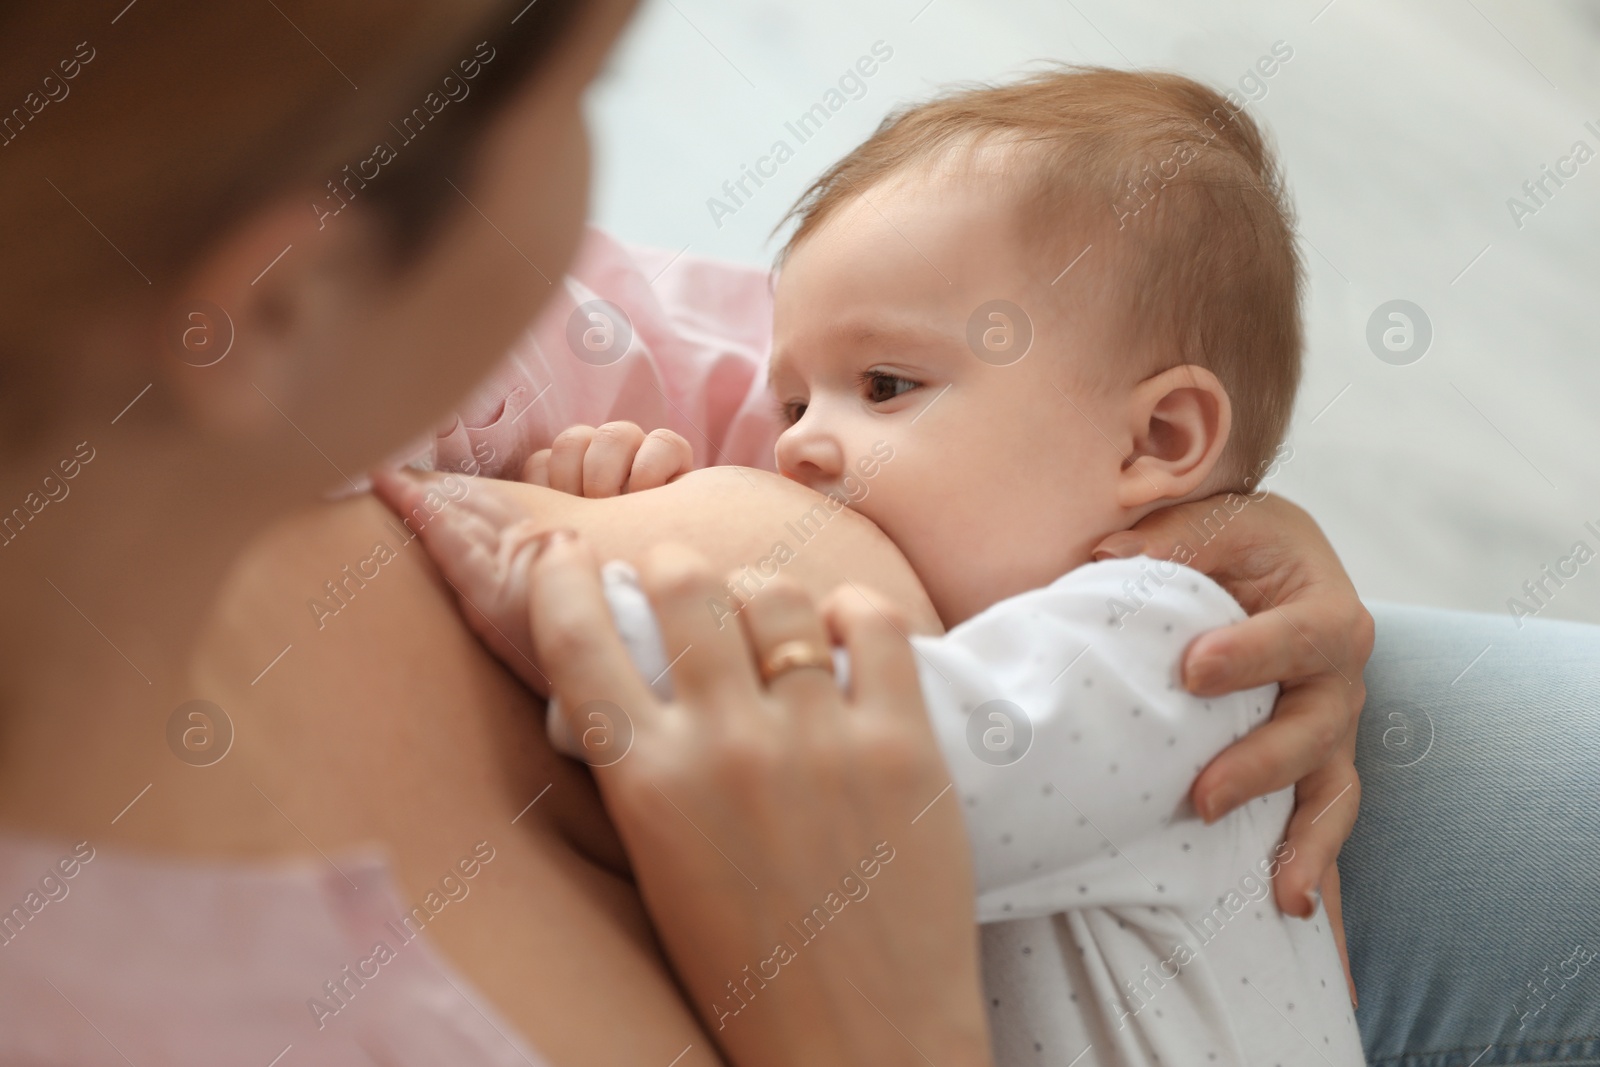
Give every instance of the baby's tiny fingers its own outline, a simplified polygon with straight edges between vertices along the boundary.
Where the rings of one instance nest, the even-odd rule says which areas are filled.
[[[525,483],[550,488],[550,469],[551,449],[542,449],[529,456],[522,466],[520,474],[520,480]]]
[[[671,430],[659,428],[646,435],[634,458],[627,485],[626,492],[636,492],[660,487],[693,467],[693,448],[685,438]]]
[[[635,456],[645,439],[645,433],[637,424],[619,421],[604,424],[594,431],[583,460],[582,481],[582,495],[592,499],[619,495],[624,491]]]
[[[586,425],[576,425],[562,431],[553,441],[548,465],[549,487],[557,491],[579,496],[583,495],[583,472],[585,455],[596,432],[594,428]]]

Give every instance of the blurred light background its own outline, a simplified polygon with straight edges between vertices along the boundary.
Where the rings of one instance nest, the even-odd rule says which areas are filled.
[[[647,0],[591,101],[597,156],[595,221],[624,240],[766,265],[780,243],[767,238],[779,217],[819,172],[869,134],[890,108],[956,81],[1001,79],[1040,59],[1172,69],[1229,89],[1280,41],[1294,52],[1254,94],[1250,112],[1275,135],[1297,207],[1309,279],[1307,372],[1290,438],[1294,456],[1269,485],[1306,507],[1325,527],[1365,597],[1503,613],[1524,588],[1582,543],[1600,554],[1600,18],[1600,2],[1316,0],[1200,5],[1161,0]],[[1423,358],[1399,366],[1380,360],[1367,343],[1368,322],[1379,305],[1398,298],[1419,305],[1434,335]],[[786,128],[880,40],[894,53],[851,99],[803,145]],[[1549,589],[1541,616],[1600,621],[1600,557]],[[715,218],[707,202],[783,138],[796,154],[731,216]],[[1595,155],[1532,213],[1515,219],[1508,204],[1583,141]]]

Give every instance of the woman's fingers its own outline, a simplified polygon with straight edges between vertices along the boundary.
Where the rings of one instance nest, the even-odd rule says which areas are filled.
[[[1191,643],[1183,658],[1184,686],[1196,695],[1219,695],[1272,682],[1330,673],[1352,684],[1360,685],[1362,668],[1371,651],[1370,616],[1365,627],[1321,599],[1301,599],[1269,607],[1239,623],[1204,634]]]
[[[371,474],[375,495],[406,521],[408,526],[418,537],[448,583],[469,603],[500,586],[503,575],[497,571],[502,520],[509,524],[509,516],[500,515],[494,505],[492,491],[474,493],[470,489],[487,487],[458,475],[424,475],[388,469]],[[445,486],[460,486],[444,496]]]
[[[1353,827],[1359,807],[1361,786],[1353,762],[1341,757],[1303,779],[1296,791],[1296,807],[1284,837],[1293,850],[1293,858],[1284,865],[1276,880],[1275,895],[1281,909],[1287,913],[1306,918],[1312,911],[1310,892],[1320,885]]]
[[[672,674],[677,702],[719,713],[754,708],[759,695],[755,669],[743,630],[728,604],[728,588],[714,577],[706,561],[698,554],[678,545],[663,545],[650,550],[639,569],[641,584],[656,612]]]
[[[1141,555],[1180,562],[1212,575],[1221,565],[1238,569],[1241,559],[1259,551],[1262,537],[1281,536],[1283,523],[1259,523],[1260,513],[1294,507],[1273,497],[1262,503],[1236,494],[1225,494],[1165,507],[1145,517],[1134,528],[1109,535],[1095,547],[1096,558],[1108,555],[1124,558]],[[1251,566],[1250,570],[1269,568]]]
[[[1336,676],[1321,675],[1283,689],[1271,718],[1217,755],[1197,778],[1190,792],[1197,811],[1210,823],[1247,800],[1282,789],[1330,761],[1352,725],[1344,683]]]
[[[502,661],[536,692],[547,693],[548,681],[535,665],[526,609],[527,573],[532,541],[542,525],[505,498],[499,482],[456,474],[443,475],[381,469],[372,474],[375,495],[407,522],[458,599],[467,624]]]
[[[571,534],[559,531],[546,535],[531,566],[530,624],[536,649],[555,693],[561,697],[562,712],[574,737],[582,738],[594,724],[589,715],[598,704],[608,716],[619,710],[634,725],[643,725],[659,708],[653,695],[638,673],[617,632],[610,608],[605,599],[594,552]]]
[[[785,670],[766,683],[769,692],[791,702],[802,725],[814,725],[839,703],[832,667],[831,644],[827,630],[815,605],[803,589],[793,582],[780,578],[768,583],[746,603],[739,615],[758,669],[777,653],[806,652],[817,654],[827,666],[800,666]]]
[[[636,492],[660,487],[679,475],[693,468],[693,448],[687,440],[673,431],[662,428],[651,431],[645,436],[633,461],[627,480],[627,492]]]
[[[637,424],[629,422],[609,422],[593,431],[582,461],[581,495],[591,498],[611,497],[622,494],[628,486],[629,476],[636,456],[645,440],[645,433]]]
[[[822,613],[834,640],[846,648],[851,661],[849,701],[858,708],[883,713],[924,713],[920,699],[920,682],[914,652],[905,635],[907,625],[897,609],[871,590],[848,585],[836,588],[823,602]]]
[[[552,442],[548,464],[549,487],[557,491],[579,496],[583,495],[583,474],[585,455],[596,432],[594,428],[586,425],[575,425],[562,431]]]

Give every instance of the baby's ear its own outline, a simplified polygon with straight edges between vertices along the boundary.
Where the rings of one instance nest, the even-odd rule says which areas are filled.
[[[1231,402],[1221,382],[1209,369],[1195,365],[1185,365],[1165,370],[1137,384],[1129,397],[1128,416],[1132,448],[1118,479],[1118,502],[1123,508],[1136,509],[1152,504],[1184,499],[1202,487],[1213,472],[1225,448],[1231,428]]]

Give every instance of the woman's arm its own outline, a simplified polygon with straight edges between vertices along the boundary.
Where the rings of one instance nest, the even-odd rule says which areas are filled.
[[[196,669],[196,688],[226,707],[238,735],[230,756],[203,773],[237,780],[240,808],[280,822],[284,837],[317,863],[325,855],[378,843],[390,857],[405,902],[421,901],[479,840],[496,849],[465,900],[444,910],[427,928],[428,941],[552,1064],[668,1063],[689,1047],[678,1067],[722,1062],[672,979],[632,881],[623,871],[620,848],[586,768],[556,755],[545,741],[542,706],[462,628],[450,591],[380,503],[361,497],[276,526],[248,551],[224,591]],[[358,578],[380,542],[394,551],[373,577]],[[287,646],[290,650],[263,676],[261,667]],[[326,581],[342,590],[343,605],[328,595]],[[240,812],[217,810],[218,820],[242,818]]]

